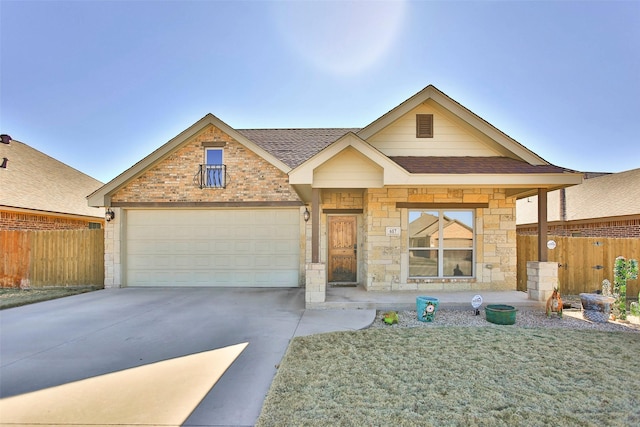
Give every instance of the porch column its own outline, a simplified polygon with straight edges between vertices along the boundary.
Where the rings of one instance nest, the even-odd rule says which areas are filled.
[[[312,241],[311,243],[312,247],[312,263],[319,263],[320,229],[321,218],[320,217],[320,190],[317,188],[312,188],[312,202],[311,200],[312,207]]]
[[[538,261],[527,261],[527,289],[529,299],[536,301],[544,302],[551,296],[553,289],[559,287],[558,278],[558,264],[555,262],[548,262],[547,239],[547,190],[544,188],[538,188]]]
[[[544,188],[538,188],[538,262],[547,262],[548,260],[547,245],[546,247],[547,239],[547,190]]]
[[[305,297],[305,307],[309,309],[318,308],[322,308],[326,300],[326,268],[325,264],[320,263],[320,226],[321,222],[320,211],[320,190],[316,188],[312,188],[311,211],[312,226],[311,241],[311,263],[306,264],[305,278],[306,282]]]

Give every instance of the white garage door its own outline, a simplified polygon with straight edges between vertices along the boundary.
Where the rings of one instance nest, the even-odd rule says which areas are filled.
[[[128,210],[126,216],[126,274],[125,283],[129,286],[222,286],[245,287],[297,287],[299,274],[299,239],[300,215],[298,209],[255,209],[251,210]]]

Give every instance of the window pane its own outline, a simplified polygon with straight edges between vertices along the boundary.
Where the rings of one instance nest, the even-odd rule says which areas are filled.
[[[409,250],[409,277],[431,277],[438,276],[438,250]]]
[[[444,235],[443,248],[473,248],[473,215],[471,211],[445,211],[443,218],[443,233]],[[445,268],[445,274],[448,274],[447,270]]]
[[[444,250],[443,255],[444,259],[444,276],[472,276],[473,250]]]
[[[207,149],[206,152],[206,164],[209,165],[219,165],[223,163],[222,158],[222,150],[220,149]]]
[[[436,211],[409,211],[409,226],[408,230],[409,238],[409,247],[414,248],[433,248],[437,247],[437,240],[435,237],[438,233],[438,219],[439,213]]]

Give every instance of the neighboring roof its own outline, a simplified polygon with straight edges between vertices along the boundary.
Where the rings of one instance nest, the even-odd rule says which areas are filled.
[[[312,128],[310,129],[241,129],[237,131],[257,144],[293,169],[344,135],[350,132],[357,132],[360,128]]]
[[[633,215],[640,215],[640,168],[624,172],[612,174],[584,180],[582,184],[565,189],[566,205],[566,220],[574,220],[616,216]]]
[[[13,140],[8,144],[0,144],[0,158],[8,158],[6,169],[0,169],[0,206],[32,210],[54,213],[96,217],[103,217],[104,213],[103,209],[88,206],[86,196],[101,186],[101,182],[19,141]]]
[[[583,180],[583,183],[564,189],[565,221],[586,220],[635,215],[640,215],[640,168],[613,174],[585,173],[585,178],[592,176],[596,177]],[[533,196],[527,199],[519,200],[517,207],[517,225],[537,223],[537,196]],[[560,190],[548,193],[548,221],[561,221],[562,205],[563,201]]]
[[[390,159],[396,162],[410,173],[419,174],[510,174],[551,173],[574,172],[554,165],[532,165],[528,163],[505,157],[390,157]]]

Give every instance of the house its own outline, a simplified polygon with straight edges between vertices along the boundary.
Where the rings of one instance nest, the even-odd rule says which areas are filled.
[[[581,174],[550,164],[433,86],[429,86],[362,129],[234,129],[210,113],[89,196],[90,206],[110,208],[115,218],[105,228],[105,287],[138,286],[305,286],[307,305],[323,303],[328,284],[356,284],[370,291],[435,290],[516,290],[516,199],[581,183]]]
[[[550,192],[547,196],[547,205],[548,233],[555,236],[586,237],[640,238],[640,168],[613,174],[585,174],[585,179],[582,184]],[[516,221],[518,234],[537,234],[537,214],[538,200],[536,196],[518,199]]]
[[[104,223],[104,208],[88,207],[86,196],[102,186],[101,182],[33,148],[26,144],[4,135],[0,144],[0,158],[2,162],[0,169],[0,230],[55,230],[93,228],[101,228]]]

